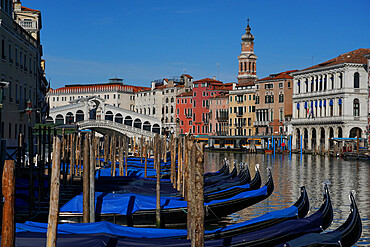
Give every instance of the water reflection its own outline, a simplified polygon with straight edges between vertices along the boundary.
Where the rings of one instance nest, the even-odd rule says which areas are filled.
[[[347,161],[339,158],[305,155],[300,160],[300,155],[296,154],[288,155],[275,155],[225,153],[221,153],[207,152],[205,159],[205,172],[209,172],[216,171],[221,168],[224,158],[237,163],[244,162],[248,164],[253,178],[255,172],[254,168],[255,164],[260,164],[260,169],[263,183],[267,181],[267,167],[271,167],[274,180],[275,188],[274,193],[267,199],[260,203],[229,216],[226,220],[227,223],[233,223],[243,221],[255,217],[272,210],[281,209],[292,205],[298,198],[300,194],[299,189],[302,185],[306,187],[310,200],[310,212],[314,212],[320,207],[323,197],[323,181],[330,181],[330,189],[334,212],[334,221],[328,230],[335,229],[345,222],[349,214],[349,194],[350,190],[356,190],[356,201],[361,215],[363,226],[363,232],[360,240],[357,244],[362,245],[370,244],[370,182],[369,178],[370,172],[370,164],[366,161]]]

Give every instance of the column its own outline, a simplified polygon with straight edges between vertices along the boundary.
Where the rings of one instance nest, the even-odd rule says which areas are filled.
[[[311,150],[312,152],[312,129],[307,129],[308,133],[308,143],[307,144],[308,150]]]
[[[328,127],[324,127],[325,131],[325,135],[324,146],[325,151],[327,151],[329,147],[329,129]]]

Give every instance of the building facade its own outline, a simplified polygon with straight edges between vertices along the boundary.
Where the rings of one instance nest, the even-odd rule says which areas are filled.
[[[108,83],[86,84],[77,84],[67,85],[64,87],[56,89],[50,89],[47,94],[47,98],[51,109],[52,108],[68,105],[71,101],[92,96],[96,96],[104,99],[107,104],[129,110],[133,111],[135,107],[135,93],[144,90],[150,89],[146,87],[142,87],[127,85],[123,84],[123,80],[118,78],[110,79]]]
[[[293,77],[289,74],[298,70],[293,71],[287,71],[276,74],[272,74],[268,77],[256,81],[256,120],[254,123],[256,130],[256,134],[260,135],[283,134],[288,134],[288,126],[292,117],[292,107],[293,85]]]
[[[190,92],[185,92],[177,96],[176,115],[177,120],[178,118],[179,126],[179,133],[184,134],[192,133],[193,119],[193,91],[188,91]]]
[[[178,126],[178,122],[176,120],[176,97],[184,92],[187,92],[191,90],[193,79],[190,75],[184,74],[179,77],[177,77],[170,79],[164,79],[151,82],[151,89],[136,93],[135,107],[135,111],[143,114],[147,114],[161,120],[163,128],[163,132],[168,133],[177,133]]]
[[[364,55],[370,53],[370,49],[359,49],[341,55],[330,60],[303,70],[292,73],[294,79],[293,92],[293,117],[292,121],[293,129],[293,148],[299,148],[301,144],[305,149],[314,150],[318,148],[333,148],[332,138],[355,138],[359,132],[360,137],[364,137],[368,119],[368,73],[366,70],[367,61]]]
[[[210,113],[209,119],[210,117],[210,128],[209,135],[223,136],[227,136],[229,132],[229,94],[227,93],[220,93],[222,94],[209,98],[210,105],[209,106]]]
[[[45,94],[48,86],[44,75],[44,71],[41,65],[42,48],[39,35],[41,28],[41,16],[40,11],[22,7],[20,1],[14,1],[14,5],[15,9],[13,9],[13,1],[9,0],[2,0],[0,7],[0,39],[1,51],[0,71],[1,81],[9,83],[8,87],[3,90],[1,137],[6,140],[8,146],[16,146],[19,133],[23,133],[27,139],[28,133],[28,127],[32,127],[35,122],[40,122],[44,120],[46,111]],[[32,21],[38,25],[31,29],[26,26],[19,16],[26,12],[32,17]],[[26,109],[28,100],[32,104],[28,112],[31,114],[27,114]]]
[[[229,92],[229,134],[237,136],[248,136],[255,135],[255,129],[253,124],[255,120],[255,85],[246,85],[245,83],[241,85],[234,85],[234,89]]]
[[[197,135],[202,134],[209,134],[210,130],[210,115],[209,117],[210,109],[209,111],[210,104],[209,99],[222,93],[227,93],[232,88],[232,84],[222,84],[224,83],[215,79],[206,78],[201,80],[195,81],[193,83],[193,106],[192,133]]]

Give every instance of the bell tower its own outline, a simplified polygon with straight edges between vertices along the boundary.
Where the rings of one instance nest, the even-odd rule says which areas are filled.
[[[256,71],[256,63],[257,57],[254,53],[254,37],[251,33],[251,28],[249,24],[249,19],[247,20],[247,24],[246,33],[240,38],[242,38],[241,47],[241,53],[238,57],[239,63],[239,72],[237,77],[238,81],[238,84],[254,84],[254,82],[257,78]]]

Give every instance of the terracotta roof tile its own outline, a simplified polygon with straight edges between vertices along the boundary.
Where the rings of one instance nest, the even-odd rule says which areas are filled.
[[[188,74],[183,74],[183,76],[185,76],[191,79],[194,78]]]
[[[193,91],[188,91],[190,92],[186,92],[182,93],[176,97],[188,97],[193,95]]]
[[[93,85],[70,85],[63,87],[55,89],[52,89],[48,92],[57,94],[60,93],[84,93],[89,92],[108,91],[123,91],[135,93],[141,91],[145,90],[149,90],[151,88],[145,87],[136,86],[117,84],[97,84]]]
[[[21,11],[26,11],[37,12],[41,12],[38,10],[32,9],[27,7],[21,6]]]
[[[361,48],[356,50],[342,54],[335,58],[331,59],[327,61],[314,66],[303,69],[304,70],[314,69],[317,68],[329,66],[338,64],[347,63],[367,64],[367,59],[363,56],[366,54],[370,53],[370,49],[368,48]]]
[[[263,81],[275,80],[282,79],[282,80],[285,79],[293,79],[293,77],[288,74],[292,73],[297,71],[299,70],[291,70],[289,71],[281,72],[277,74],[271,74],[270,76],[263,78],[259,80],[258,81],[258,82]]]
[[[214,79],[209,78],[206,78],[192,82],[194,83],[209,82],[213,84],[216,83],[214,84],[219,84],[219,83],[223,84],[222,82]]]

